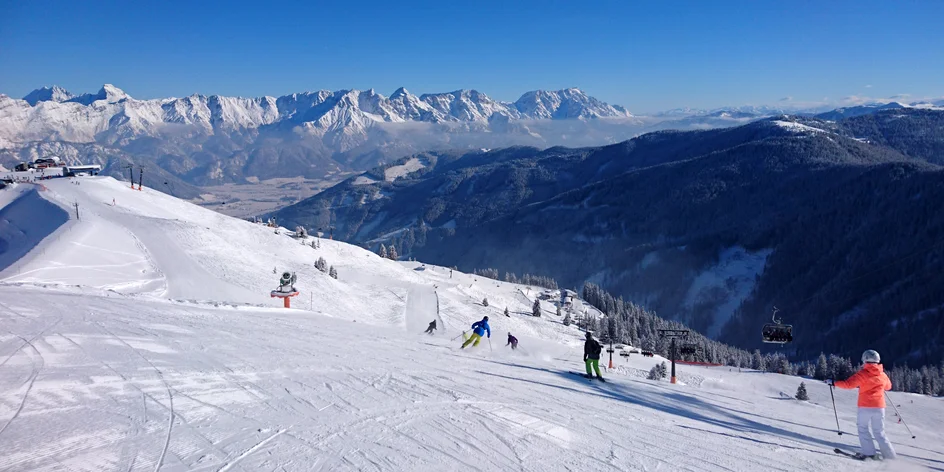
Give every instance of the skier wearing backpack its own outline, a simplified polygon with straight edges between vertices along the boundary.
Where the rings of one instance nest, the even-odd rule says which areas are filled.
[[[585,377],[589,379],[593,379],[593,374],[591,368],[595,371],[597,379],[604,382],[605,381],[600,373],[599,363],[602,347],[593,337],[591,332],[587,331],[584,349],[584,358],[587,375]]]
[[[478,345],[482,336],[487,332],[487,337],[490,338],[490,327],[488,323],[488,316],[484,316],[482,320],[474,323],[471,327],[474,333],[462,344],[461,349],[463,349],[470,344],[474,346]]]
[[[508,342],[506,343],[506,347],[510,345],[513,350],[516,350],[518,345],[518,341],[516,337],[514,337],[509,331],[508,336]]]
[[[437,328],[437,324],[436,320],[433,320],[429,325],[426,331],[424,332],[427,334],[433,334],[433,333]]]
[[[825,380],[828,385],[846,389],[858,388],[858,412],[857,419],[858,433],[861,449],[856,457],[863,458],[874,458],[876,451],[872,433],[876,437],[884,459],[896,459],[896,453],[886,435],[884,428],[885,406],[885,391],[891,390],[892,385],[890,380],[883,370],[878,352],[871,350],[866,350],[862,356],[863,368],[846,380]]]

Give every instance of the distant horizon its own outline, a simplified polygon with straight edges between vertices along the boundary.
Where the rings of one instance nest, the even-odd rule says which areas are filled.
[[[230,0],[225,3],[170,0],[154,5],[101,0],[91,9],[80,3],[36,0],[27,2],[0,2],[0,59],[5,73],[0,75],[0,91],[18,99],[39,86],[57,84],[73,92],[97,91],[103,83],[114,83],[141,99],[199,94],[244,97],[277,96],[317,89],[395,90],[399,85],[426,93],[475,88],[500,101],[513,101],[525,91],[579,87],[591,96],[640,114],[679,108],[711,109],[748,104],[797,108],[850,105],[887,100],[913,101],[939,96],[944,42],[938,22],[944,15],[944,2],[900,2],[848,0],[792,3],[678,0],[669,3],[603,2],[570,6],[530,0],[515,2],[483,0],[471,7],[460,2],[406,0],[393,7],[376,0],[366,0],[355,7],[345,3]]]
[[[344,91],[366,91],[373,90],[378,94],[388,98],[401,88],[416,96],[451,93],[465,90],[479,92],[496,101],[507,103],[513,103],[528,93],[536,91],[549,91],[553,92],[571,89],[578,89],[590,97],[598,99],[610,105],[622,106],[635,115],[644,116],[688,108],[694,111],[709,111],[747,107],[763,107],[795,111],[845,107],[897,102],[907,104],[944,100],[944,96],[913,97],[906,95],[876,98],[861,96],[845,97],[838,101],[802,102],[781,99],[774,103],[753,103],[729,104],[707,108],[687,106],[652,110],[634,110],[623,104],[606,101],[581,87],[573,86],[554,89],[532,89],[523,91],[515,98],[510,100],[496,97],[481,88],[457,88],[441,91],[423,91],[418,93],[409,87],[399,86],[386,93],[375,87],[362,89],[354,88],[329,89],[325,88],[314,88],[278,94],[246,95],[230,95],[215,93],[204,93],[196,92],[184,95],[154,96],[139,96],[120,85],[107,82],[91,90],[74,90],[59,84],[47,84],[36,87],[17,97],[0,90],[0,95],[6,95],[15,99],[23,99],[29,94],[35,91],[57,87],[76,96],[99,93],[107,84],[120,89],[132,98],[139,100],[149,100],[187,97],[196,95],[205,96],[223,96],[241,98],[278,97],[301,93],[309,93],[323,91],[335,92]]]

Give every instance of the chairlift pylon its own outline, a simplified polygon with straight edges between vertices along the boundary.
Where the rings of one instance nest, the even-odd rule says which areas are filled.
[[[778,308],[773,306],[772,323],[767,323],[763,326],[762,335],[762,340],[764,343],[779,344],[784,344],[791,343],[793,340],[792,325],[783,324],[781,319],[777,317]]]

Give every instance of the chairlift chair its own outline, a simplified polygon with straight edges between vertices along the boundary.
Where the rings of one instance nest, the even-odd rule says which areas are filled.
[[[764,343],[779,344],[784,344],[791,343],[793,340],[792,325],[784,324],[782,322],[777,316],[778,309],[773,306],[772,323],[767,323],[763,326],[762,335],[762,340]]]

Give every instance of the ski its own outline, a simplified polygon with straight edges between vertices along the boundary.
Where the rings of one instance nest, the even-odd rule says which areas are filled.
[[[834,451],[836,453],[856,460],[863,461],[870,459],[875,460],[881,460],[880,456],[875,456],[871,457],[863,456],[857,453],[853,453],[839,449],[840,448],[835,448]]]
[[[570,371],[571,374],[576,375],[585,379],[592,381],[592,378],[587,375],[588,374],[581,373],[574,371]]]
[[[591,377],[586,374],[577,372],[575,371],[571,371],[569,372],[573,374],[584,378],[590,381],[594,380],[595,379],[600,381],[606,384],[606,380],[601,377]]]
[[[841,450],[842,449],[836,448],[834,450],[835,453],[857,460],[864,461],[864,456],[861,456],[861,457],[856,454]]]

